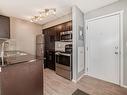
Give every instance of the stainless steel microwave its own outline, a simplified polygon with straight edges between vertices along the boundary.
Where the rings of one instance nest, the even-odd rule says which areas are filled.
[[[61,32],[60,35],[60,40],[63,41],[72,41],[72,31],[67,31],[65,32]]]

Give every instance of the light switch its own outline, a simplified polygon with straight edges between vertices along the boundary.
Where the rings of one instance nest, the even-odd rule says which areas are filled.
[[[83,34],[83,31],[80,30],[80,36],[84,35]]]

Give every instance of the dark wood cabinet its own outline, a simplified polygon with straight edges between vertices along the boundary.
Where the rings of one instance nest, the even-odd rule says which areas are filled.
[[[71,31],[72,31],[72,21],[69,21],[58,25],[47,28],[43,30],[43,33],[45,37],[45,59],[46,57],[45,64],[46,66],[44,67],[47,67],[53,70],[55,70],[55,41],[60,41],[60,32]]]
[[[55,52],[53,51],[47,51],[46,53],[46,57],[47,61],[46,59],[47,68],[54,70],[55,70]]]
[[[67,22],[65,25],[65,31],[71,31],[72,29],[72,22]]]
[[[43,32],[45,36],[44,35],[45,41],[45,50],[52,51],[56,50],[55,49],[55,32],[51,29],[53,28],[44,30],[44,32]]]
[[[55,70],[55,34],[56,36],[54,29],[52,28],[48,28],[50,29],[45,29],[43,32],[45,36],[44,35],[45,41],[45,57],[46,59],[44,64],[46,65],[44,66],[53,70]]]
[[[58,32],[63,32],[64,30],[64,24],[59,24],[61,25],[54,26],[57,33]]]
[[[0,38],[10,38],[10,18],[5,16],[0,15]]]
[[[17,64],[7,66],[3,67],[2,68],[2,72],[0,74],[1,89],[1,93],[0,95],[43,95],[43,74],[42,61],[40,60],[35,60],[37,61],[29,62],[25,62]]]

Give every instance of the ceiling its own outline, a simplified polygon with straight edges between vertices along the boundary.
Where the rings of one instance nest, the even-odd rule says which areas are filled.
[[[52,8],[56,8],[57,11],[55,16],[51,16],[47,18],[45,18],[41,21],[35,23],[43,24],[48,22],[52,20],[54,20],[61,16],[65,15],[71,12],[71,8],[73,5],[77,5],[82,11],[87,12],[91,10],[99,8],[110,4],[119,0],[0,0],[0,14],[8,16],[10,16],[22,19],[29,20],[29,18],[35,15],[37,15],[39,10],[41,9]]]

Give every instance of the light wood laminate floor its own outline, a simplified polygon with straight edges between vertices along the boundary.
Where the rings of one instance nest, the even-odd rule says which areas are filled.
[[[72,95],[72,94],[75,90],[79,88],[81,90],[91,95],[127,95],[127,89],[120,87],[114,84],[113,84],[103,81],[87,76],[84,76],[78,83],[74,83],[61,77],[62,76],[58,76],[54,71],[47,69],[45,69],[44,72],[44,95]]]

